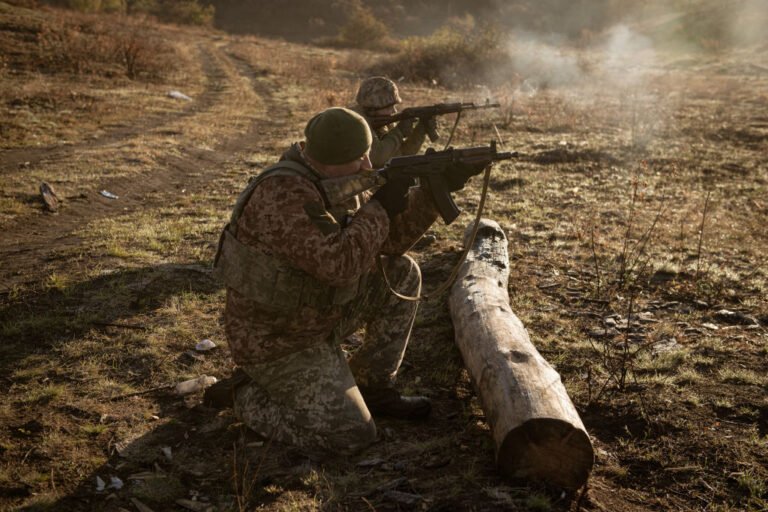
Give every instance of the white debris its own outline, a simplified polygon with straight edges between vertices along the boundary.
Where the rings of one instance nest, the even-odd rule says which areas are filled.
[[[99,193],[103,196],[110,199],[117,199],[120,197],[106,190],[103,190]]]
[[[216,377],[204,375],[202,376],[179,383],[175,386],[175,392],[179,395],[186,395],[203,389],[216,383],[217,381]]]
[[[187,101],[192,101],[192,98],[181,92],[176,90],[172,90],[167,93],[168,97],[170,97],[174,99],[177,99]]]
[[[198,351],[202,352],[210,350],[216,347],[217,346],[212,340],[208,339],[204,339],[202,340],[196,344],[195,349]]]
[[[165,446],[161,448],[161,450],[165,457],[169,462],[171,462],[173,457],[172,454],[172,450],[170,446]]]
[[[105,482],[97,475],[95,478],[96,478],[96,491],[98,492],[102,492],[105,490],[106,486]]]
[[[109,488],[112,488],[116,490],[120,490],[124,485],[123,481],[119,478],[115,476],[111,476],[110,479],[110,483]]]

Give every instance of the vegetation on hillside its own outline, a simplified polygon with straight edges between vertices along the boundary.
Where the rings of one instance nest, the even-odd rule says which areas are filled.
[[[162,21],[174,23],[197,25],[210,25],[213,20],[215,9],[213,5],[204,5],[198,0],[39,0],[43,3],[87,13],[112,13],[153,16]]]
[[[455,18],[429,36],[418,36],[405,39],[402,43],[398,54],[375,64],[371,68],[371,73],[405,78],[409,80],[450,87],[457,87],[481,83],[492,84],[498,79],[509,80],[508,76],[498,76],[498,69],[510,69],[511,59],[506,37],[498,27],[478,26],[473,17],[468,15],[462,18]]]

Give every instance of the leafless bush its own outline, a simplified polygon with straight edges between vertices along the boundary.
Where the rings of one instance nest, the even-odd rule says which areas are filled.
[[[70,16],[61,16],[54,22],[46,22],[37,34],[38,61],[40,69],[50,72],[68,72],[78,74],[90,74],[110,77],[124,75],[132,80],[139,79],[156,80],[174,67],[172,58],[173,50],[150,30],[147,26],[129,18],[122,18],[118,29],[95,16],[78,15],[74,14]]]
[[[172,64],[172,49],[157,37],[145,32],[136,24],[123,32],[116,34],[112,41],[114,57],[120,62],[127,77],[133,80],[139,78],[155,79],[160,78],[163,74]]]

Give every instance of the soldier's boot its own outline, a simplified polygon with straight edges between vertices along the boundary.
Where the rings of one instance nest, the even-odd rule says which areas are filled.
[[[235,393],[238,387],[251,381],[251,379],[246,372],[238,367],[229,378],[221,380],[206,389],[203,398],[203,405],[213,408],[222,409],[233,407]]]
[[[431,400],[423,396],[403,396],[396,389],[389,387],[360,387],[359,389],[368,408],[374,415],[387,416],[401,419],[416,420],[420,420],[426,418],[431,413]]]

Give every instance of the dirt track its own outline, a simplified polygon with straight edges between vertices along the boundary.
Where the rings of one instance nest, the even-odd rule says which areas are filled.
[[[65,146],[11,149],[3,152],[0,173],[21,169],[28,172],[62,165],[86,152],[93,161],[109,161],[117,147],[139,144],[148,149],[158,145],[156,139],[183,133],[174,129],[180,121],[197,125],[202,114],[232,107],[224,104],[231,100],[224,91],[247,87],[239,92],[254,96],[258,108],[246,114],[252,119],[246,129],[238,133],[226,133],[211,150],[187,147],[182,143],[176,155],[157,154],[152,165],[129,176],[88,184],[88,191],[67,199],[61,209],[54,214],[39,213],[19,218],[5,226],[0,252],[0,256],[6,263],[0,271],[0,294],[7,294],[13,287],[31,285],[42,280],[40,263],[51,259],[54,252],[77,246],[80,240],[72,233],[95,219],[115,214],[119,210],[121,215],[143,208],[149,209],[167,203],[183,189],[190,193],[202,192],[223,167],[244,157],[251,150],[254,137],[258,134],[286,128],[288,108],[277,101],[272,93],[280,84],[265,74],[252,69],[248,63],[232,56],[225,43],[213,45],[197,44],[198,55],[205,73],[205,90],[188,105],[184,104],[179,112],[150,118],[138,118],[135,124],[106,132],[94,139]],[[119,194],[119,200],[110,200],[99,194],[102,189]]]
[[[208,271],[218,233],[248,176],[275,159],[300,132],[309,115],[330,104],[345,104],[360,73],[337,51],[266,40],[161,27],[189,57],[186,75],[166,85],[116,82],[103,101],[118,113],[103,128],[68,132],[66,145],[40,147],[12,140],[0,155],[0,230],[0,324],[4,338],[0,350],[0,506],[26,504],[44,510],[132,510],[134,497],[158,510],[176,510],[176,499],[192,497],[226,511],[258,506],[269,509],[401,510],[410,494],[422,509],[647,511],[654,510],[757,510],[765,501],[767,404],[765,232],[768,81],[762,53],[657,67],[646,94],[602,88],[586,91],[557,90],[509,96],[501,114],[463,118],[455,143],[460,146],[484,143],[494,136],[491,118],[510,147],[525,154],[518,162],[494,167],[488,213],[501,222],[510,239],[512,304],[540,351],[558,369],[595,445],[598,463],[583,497],[535,483],[502,481],[496,470],[486,419],[453,341],[451,319],[443,302],[423,303],[398,382],[405,391],[431,395],[436,413],[423,425],[377,419],[382,439],[357,457],[319,459],[260,439],[237,422],[231,411],[213,411],[162,390],[128,398],[120,397],[204,374],[226,376],[232,368],[220,322],[223,292]],[[457,257],[466,214],[453,226],[434,225],[435,243],[415,250],[428,290],[444,280]],[[470,99],[476,94],[402,84],[411,104]],[[57,214],[43,213],[36,190],[41,179],[51,180],[65,203]],[[96,492],[95,477],[119,476],[127,485],[120,491]],[[472,185],[456,196],[464,212],[474,212],[480,194]],[[198,358],[189,349],[206,336],[223,347]],[[175,103],[164,96],[170,86],[191,94],[192,103]],[[80,78],[63,74],[52,77],[65,92]],[[29,109],[55,127],[62,113]],[[100,196],[101,189],[119,195],[116,201]],[[137,102],[131,112],[122,96]]]

